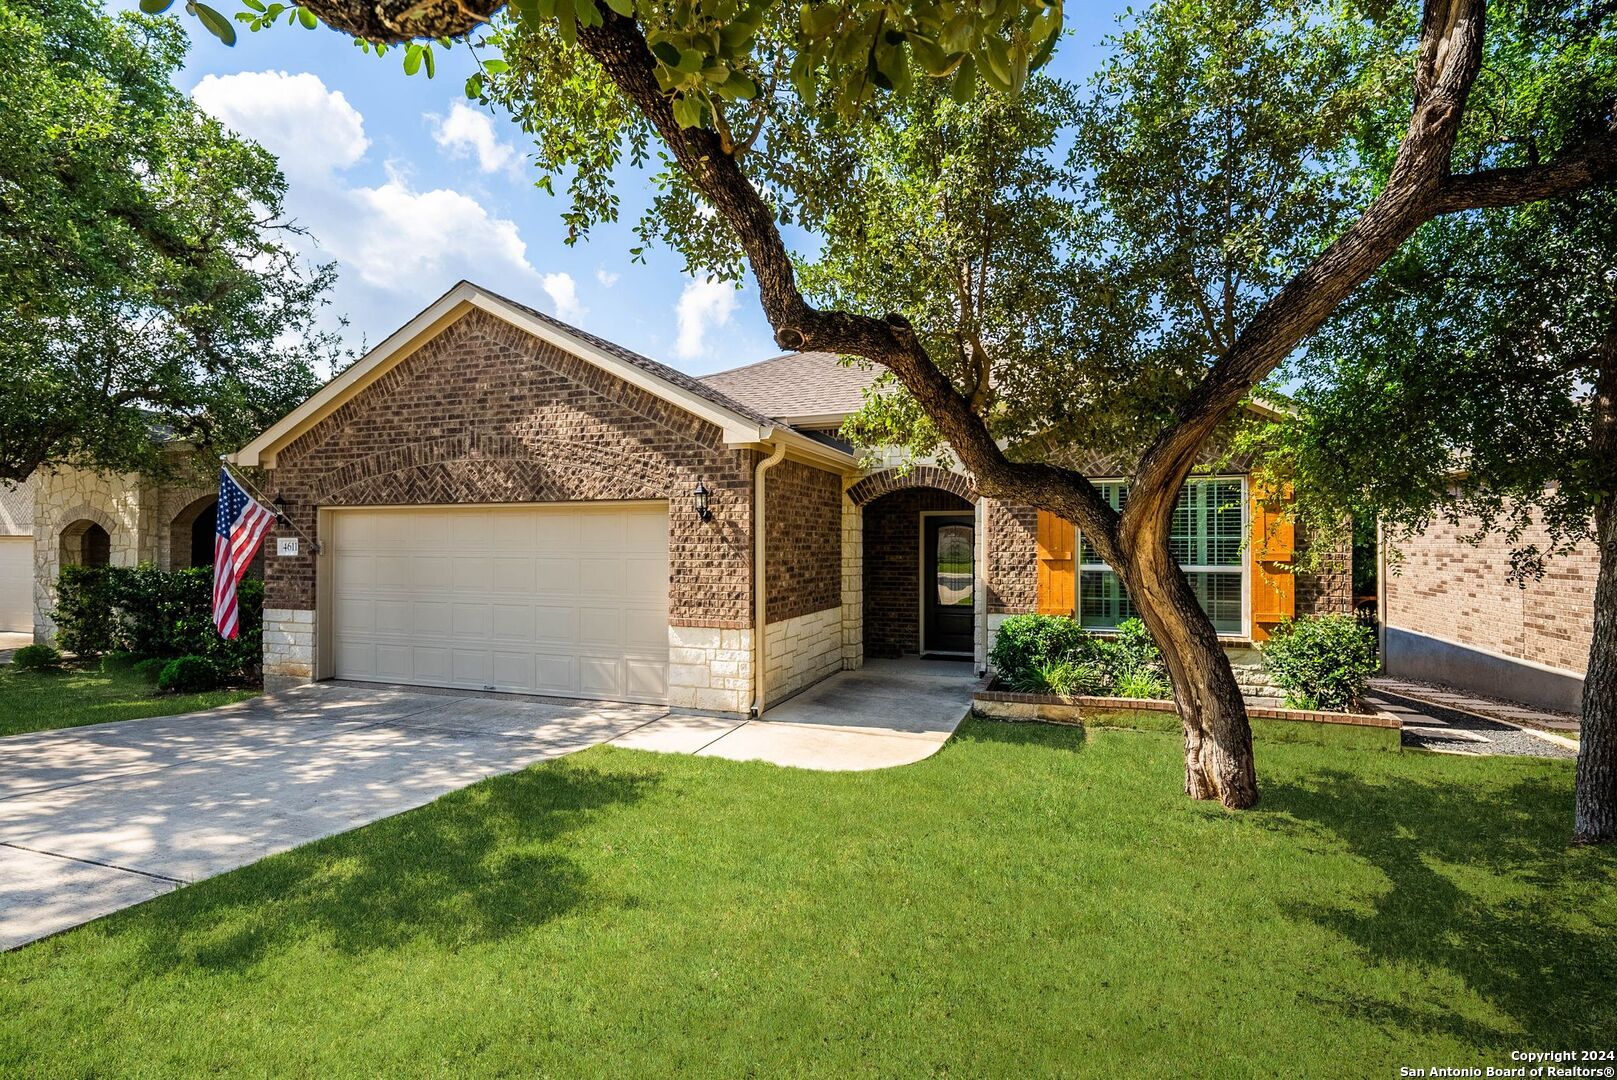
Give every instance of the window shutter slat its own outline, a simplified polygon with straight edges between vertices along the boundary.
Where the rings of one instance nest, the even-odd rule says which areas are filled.
[[[1073,524],[1041,509],[1037,514],[1037,613],[1070,616],[1074,613],[1075,593],[1075,532]]]
[[[1252,587],[1252,637],[1254,641],[1266,640],[1274,625],[1295,616],[1295,527],[1289,511],[1290,492],[1275,494],[1253,485],[1251,495],[1251,545],[1253,562]]]

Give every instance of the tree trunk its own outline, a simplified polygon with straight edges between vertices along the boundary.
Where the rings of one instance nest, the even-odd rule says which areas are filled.
[[[1605,496],[1597,506],[1594,517],[1599,563],[1594,601],[1592,641],[1583,694],[1580,740],[1576,777],[1574,844],[1609,843],[1617,839],[1617,330],[1613,331],[1604,345],[1595,386],[1590,460],[1607,474],[1596,479]]]
[[[1215,799],[1229,809],[1244,809],[1256,805],[1258,796],[1251,732],[1244,701],[1228,657],[1218,641],[1216,629],[1200,605],[1183,572],[1171,557],[1165,532],[1151,540],[1147,557],[1128,560],[1120,571],[1134,605],[1162,651],[1169,673],[1185,737],[1185,793],[1195,799]]]

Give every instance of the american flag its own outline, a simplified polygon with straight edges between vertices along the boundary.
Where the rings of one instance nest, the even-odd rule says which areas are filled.
[[[231,639],[238,637],[239,617],[237,601],[237,586],[247,572],[265,535],[276,520],[274,512],[252,498],[225,469],[221,469],[216,524],[213,600],[213,620],[222,638]]]

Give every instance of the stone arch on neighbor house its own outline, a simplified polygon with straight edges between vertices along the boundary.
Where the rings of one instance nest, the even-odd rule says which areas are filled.
[[[215,513],[218,501],[217,493],[210,491],[192,499],[172,515],[168,525],[168,537],[167,570],[181,570],[213,563],[213,539],[215,535]]]
[[[72,566],[104,567],[112,564],[112,532],[115,527],[102,515],[93,515],[93,511],[82,516],[77,516],[58,531],[58,568]]]

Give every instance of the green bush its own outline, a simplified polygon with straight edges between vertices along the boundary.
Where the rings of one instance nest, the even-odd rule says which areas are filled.
[[[1171,695],[1160,651],[1139,619],[1124,620],[1112,635],[1100,636],[1084,631],[1072,618],[1043,615],[1017,615],[1002,622],[990,658],[993,667],[1013,689],[1028,693],[1053,693],[1068,696],[1106,695],[1161,698]]]
[[[126,651],[116,651],[107,653],[101,658],[100,671],[108,674],[130,670],[140,658],[134,654]]]
[[[1013,684],[1028,677],[1043,663],[1086,659],[1092,653],[1094,638],[1083,630],[1071,618],[1047,615],[1024,614],[1008,617],[999,627],[990,657],[991,666]]]
[[[1172,696],[1171,685],[1159,672],[1143,667],[1125,672],[1115,680],[1112,690],[1113,696],[1135,699],[1170,699]]]
[[[119,575],[125,568],[73,566],[63,567],[58,579],[56,607],[51,614],[57,626],[56,642],[63,650],[88,658],[120,650],[118,605],[119,593]]]
[[[1369,677],[1378,670],[1375,629],[1347,615],[1326,615],[1281,623],[1260,647],[1264,666],[1274,683],[1286,691],[1285,704],[1290,708],[1343,710],[1353,707],[1366,689]]]
[[[170,660],[163,668],[158,681],[159,689],[166,692],[181,693],[195,693],[219,688],[223,680],[218,666],[206,657],[191,655]]]
[[[1094,663],[1070,660],[1041,660],[1018,674],[1012,681],[1013,688],[1024,693],[1049,693],[1070,697],[1103,694],[1110,688],[1104,669]]]
[[[149,658],[134,663],[130,669],[133,674],[152,684],[156,684],[169,661],[164,658]]]
[[[261,661],[263,581],[248,577],[236,589],[240,628],[236,640],[220,639],[212,623],[212,567],[164,572],[146,564],[138,567],[64,568],[58,583],[58,603],[55,613],[63,647],[86,656],[122,651],[144,657],[173,658],[183,656],[206,656],[224,675],[255,678]]]
[[[56,649],[46,645],[32,644],[17,649],[13,654],[11,664],[20,670],[37,671],[50,671],[58,669],[61,664],[61,655]]]

